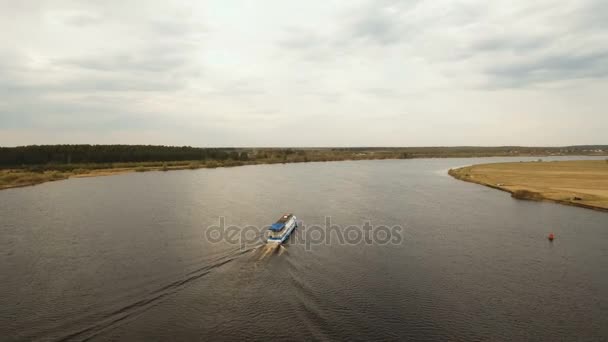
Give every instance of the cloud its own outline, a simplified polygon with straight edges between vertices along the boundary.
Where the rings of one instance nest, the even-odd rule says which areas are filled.
[[[107,56],[92,56],[60,59],[55,61],[57,65],[72,66],[85,69],[100,71],[137,71],[161,73],[177,69],[187,63],[186,58],[175,54],[162,52],[154,54],[148,51],[141,51],[137,52],[127,52],[124,54],[119,54]]]
[[[284,49],[307,49],[321,46],[327,43],[325,39],[319,35],[311,31],[295,28],[288,28],[284,30],[286,37],[278,41],[279,46]]]
[[[369,12],[364,15],[358,17],[345,28],[348,35],[346,38],[366,40],[374,43],[383,44],[392,44],[400,41],[404,33],[402,22],[399,20],[398,11],[392,7],[383,7],[385,8],[375,9],[370,13]]]
[[[66,13],[63,20],[67,25],[71,25],[82,28],[99,24],[103,21],[103,18],[95,14],[84,12],[73,12],[71,13]]]
[[[608,11],[602,11],[606,6],[603,1],[589,0],[566,5],[555,10],[554,3],[541,1],[532,5],[525,3],[515,4],[511,7],[497,6],[493,8],[481,2],[473,1],[450,2],[446,1],[422,1],[408,2],[386,1],[367,1],[336,16],[338,21],[333,30],[305,29],[290,29],[284,32],[286,36],[278,45],[289,51],[302,51],[301,56],[307,59],[312,56],[331,57],[349,54],[356,58],[369,58],[368,52],[380,48],[391,54],[401,55],[405,59],[414,57],[426,60],[446,76],[464,77],[465,72],[473,76],[467,81],[471,86],[495,88],[537,84],[586,77],[604,78],[605,74],[604,51],[600,51],[608,38]]]
[[[496,66],[487,70],[486,73],[491,76],[494,83],[498,83],[507,86],[521,86],[526,84],[568,80],[582,78],[605,78],[608,74],[608,48],[607,50],[584,54],[561,54],[544,57],[534,60],[529,60],[519,63],[514,63],[504,66]]]
[[[496,34],[489,37],[484,37],[480,40],[472,43],[470,49],[474,52],[480,53],[485,52],[503,52],[515,53],[528,52],[542,48],[551,42],[551,37],[532,37],[528,35],[526,36],[512,36]]]
[[[12,134],[0,134],[0,144],[39,143],[58,140],[53,137],[57,129],[73,141],[87,136],[93,144],[116,136],[128,143],[129,134],[144,139],[159,134],[159,143],[183,143],[193,145],[360,145],[523,144],[540,141],[529,132],[545,123],[548,144],[560,144],[559,136],[573,136],[564,130],[566,126],[586,127],[585,122],[605,122],[601,104],[608,89],[608,4],[601,0],[564,0],[557,7],[552,0],[493,2],[477,0],[374,0],[289,2],[270,0],[254,7],[251,2],[195,1],[111,1],[89,2],[61,0],[1,3],[0,10],[0,88],[0,129],[10,127]],[[307,133],[289,141],[277,141],[274,131],[293,130]],[[603,137],[597,132],[579,142],[595,142]],[[569,119],[573,112],[582,117],[578,123]],[[569,125],[552,123],[553,116]]]

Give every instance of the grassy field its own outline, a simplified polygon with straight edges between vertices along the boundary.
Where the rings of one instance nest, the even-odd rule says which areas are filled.
[[[450,170],[449,174],[458,179],[488,186],[505,191],[510,192],[514,198],[533,200],[547,200],[565,204],[601,210],[608,210],[608,160],[587,160],[583,161],[522,162],[518,163],[501,163],[476,165]]]

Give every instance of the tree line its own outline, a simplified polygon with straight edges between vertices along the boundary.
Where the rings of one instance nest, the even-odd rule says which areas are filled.
[[[112,163],[177,162],[193,161],[216,162],[221,165],[249,163],[265,163],[319,161],[361,159],[395,159],[441,157],[472,157],[534,155],[608,155],[608,145],[569,146],[563,147],[532,147],[510,146],[484,147],[466,146],[444,147],[349,147],[339,148],[333,147],[305,148],[203,148],[187,146],[129,145],[86,145],[36,145],[13,147],[0,147],[0,168],[10,168],[46,166],[42,169],[64,169],[86,164],[108,167],[113,167]]]
[[[165,161],[208,160],[238,160],[245,161],[249,159],[247,151],[235,148],[199,148],[187,146],[178,147],[174,146],[132,145],[30,145],[32,146],[8,147],[0,147],[0,166],[10,166],[56,164],[101,163]]]

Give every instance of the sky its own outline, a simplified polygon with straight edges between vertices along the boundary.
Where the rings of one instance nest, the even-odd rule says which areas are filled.
[[[560,146],[580,144],[608,144],[608,0],[522,0],[500,1],[472,0],[299,0],[130,1],[0,0],[0,146],[39,144],[143,144],[211,147],[226,146],[492,146],[505,145]]]

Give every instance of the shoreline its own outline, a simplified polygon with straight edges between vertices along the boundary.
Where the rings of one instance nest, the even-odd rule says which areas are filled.
[[[568,163],[573,164],[584,162],[594,162],[587,160],[582,161],[536,162],[520,162],[485,164],[480,164],[450,169],[447,173],[454,178],[463,181],[481,185],[498,190],[510,193],[512,198],[521,200],[544,201],[599,211],[608,212],[608,197],[593,195],[593,191],[583,190],[561,191],[568,186],[559,187],[542,184],[534,184],[535,179],[525,182],[517,181],[516,176],[525,175],[532,178],[531,173],[525,174],[526,169],[530,165],[535,167],[544,164],[551,166]],[[547,171],[547,174],[551,173],[551,177],[555,177],[556,171]],[[605,164],[605,161],[594,161],[598,164]],[[608,177],[608,165],[606,165],[606,177]],[[534,176],[538,178],[540,174],[535,170],[536,174]],[[518,168],[522,169],[521,173],[517,174]]]
[[[261,165],[307,163],[349,161],[382,160],[440,159],[453,158],[475,158],[508,157],[503,155],[485,156],[442,156],[426,156],[402,158],[389,158],[385,157],[367,158],[345,158],[310,160],[285,160],[231,161],[219,162],[214,160],[208,161],[154,162],[144,163],[131,163],[127,166],[122,165],[113,167],[87,168],[78,168],[68,171],[63,171],[51,169],[39,172],[29,171],[25,168],[0,169],[0,180],[4,177],[4,184],[0,181],[0,191],[10,189],[33,186],[49,182],[65,180],[72,178],[103,177],[135,172],[145,172],[160,171],[164,172],[182,170],[212,169],[226,167],[235,167],[253,165]],[[460,179],[484,185],[504,191],[511,192],[507,189],[466,179]],[[510,157],[548,157],[545,155],[531,155],[524,154]],[[447,172],[454,177],[459,178],[452,172],[472,166],[467,166],[461,168],[451,169]]]
[[[30,176],[34,179],[30,179],[16,178],[16,182],[11,184],[0,184],[0,191],[10,189],[33,186],[45,183],[66,180],[72,178],[79,178],[100,177],[117,175],[136,172],[149,172],[158,171],[165,172],[181,170],[193,170],[214,168],[227,167],[233,167],[251,165],[259,165],[264,163],[247,162],[233,165],[213,165],[200,163],[195,166],[191,165],[167,166],[140,166],[107,168],[76,170],[63,172],[54,170],[50,170],[41,172],[31,172],[24,169],[12,169],[0,170],[0,176],[4,174],[21,174],[26,177]]]
[[[4,184],[0,183],[0,191],[10,189],[33,186],[45,183],[59,181],[74,178],[103,177],[136,172],[152,172],[156,171],[165,172],[183,170],[214,169],[219,168],[226,168],[255,165],[291,164],[298,163],[331,162],[346,161],[375,160],[399,160],[404,158],[371,158],[367,159],[345,159],[323,160],[310,160],[306,161],[302,160],[274,161],[265,160],[255,161],[232,161],[221,163],[214,161],[203,162],[199,161],[193,161],[181,162],[177,165],[167,166],[168,165],[159,166],[155,164],[166,164],[168,163],[153,162],[154,166],[137,163],[132,163],[137,165],[126,167],[114,167],[83,169],[76,169],[72,171],[68,171],[48,170],[40,172],[33,172],[26,169],[0,169],[0,177],[8,175],[15,175],[10,184]]]

